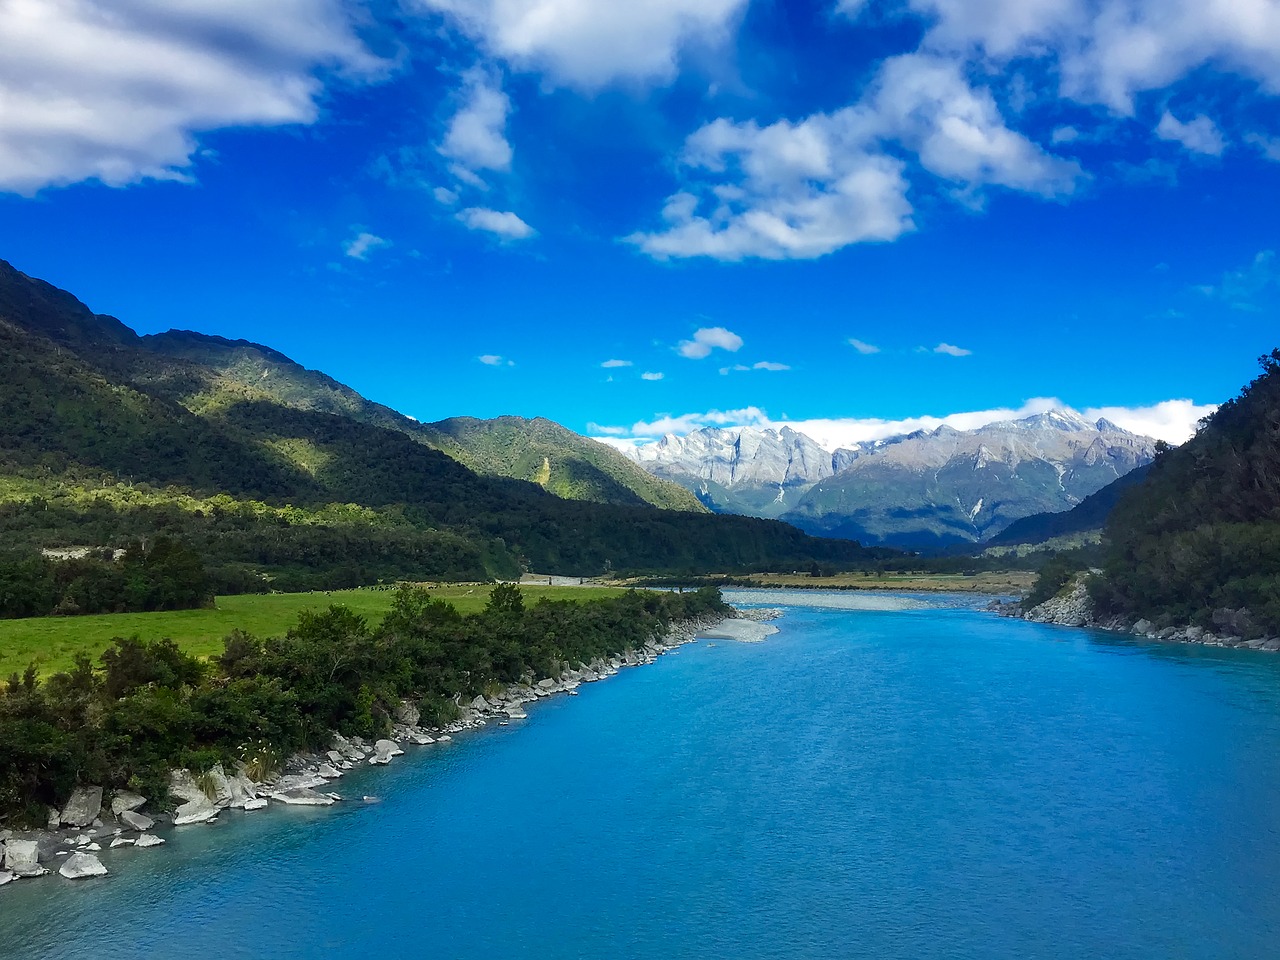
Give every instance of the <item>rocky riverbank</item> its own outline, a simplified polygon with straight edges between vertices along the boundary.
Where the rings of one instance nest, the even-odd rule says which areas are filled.
[[[321,754],[300,754],[289,758],[276,770],[256,781],[243,763],[229,775],[220,764],[196,775],[185,769],[170,772],[169,794],[179,804],[170,811],[142,796],[122,791],[106,797],[101,786],[79,787],[61,810],[51,809],[45,830],[0,830],[0,887],[17,880],[57,874],[70,880],[108,875],[100,853],[128,847],[143,849],[159,846],[176,830],[213,821],[228,809],[251,813],[276,805],[328,806],[345,800],[372,801],[372,797],[346,798],[335,789],[343,775],[363,764],[384,765],[413,748],[436,748],[451,741],[454,734],[495,723],[506,724],[528,718],[524,706],[550,696],[575,695],[580,685],[610,678],[624,668],[652,663],[660,656],[701,636],[712,636],[727,622],[757,628],[782,612],[753,610],[732,618],[708,617],[675,623],[663,639],[650,641],[639,649],[562,671],[558,677],[516,683],[490,695],[457,702],[458,719],[443,727],[422,727],[419,709],[409,701],[402,704],[388,738],[371,741],[334,734],[329,750]]]
[[[1193,643],[1211,646],[1260,650],[1271,652],[1280,651],[1280,637],[1264,636],[1245,637],[1255,632],[1249,611],[1224,609],[1213,612],[1213,630],[1194,625],[1157,627],[1152,621],[1145,619],[1134,620],[1121,617],[1097,618],[1086,588],[1086,575],[1079,575],[1054,597],[1024,611],[1021,602],[1005,603],[995,602],[987,608],[1003,616],[1017,617],[1035,622],[1108,630],[1159,641]]]

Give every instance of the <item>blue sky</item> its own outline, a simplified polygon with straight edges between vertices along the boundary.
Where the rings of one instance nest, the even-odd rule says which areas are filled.
[[[629,439],[705,424],[801,422],[829,445],[940,421],[966,424],[1061,402],[1170,439],[1255,374],[1255,357],[1280,343],[1280,0],[946,0],[786,2],[779,0],[408,0],[360,4],[329,0],[18,0],[6,6],[0,51],[0,256],[145,332],[183,327],[266,343],[414,417],[546,415],[578,431]]]

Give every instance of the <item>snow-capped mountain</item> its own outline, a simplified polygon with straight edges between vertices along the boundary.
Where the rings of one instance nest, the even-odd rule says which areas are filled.
[[[987,539],[1014,520],[1034,513],[1069,509],[1085,497],[1154,457],[1154,440],[1131,433],[1106,420],[1090,421],[1070,409],[1059,409],[1018,420],[998,422],[965,432],[947,426],[830,451],[793,428],[705,428],[636,448],[632,455],[650,473],[684,484],[715,510],[785,519],[811,532],[906,546],[930,546]]]

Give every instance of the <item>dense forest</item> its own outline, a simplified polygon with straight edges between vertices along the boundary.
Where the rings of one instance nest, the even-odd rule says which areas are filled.
[[[197,553],[181,543],[162,537],[148,545],[135,541],[117,557],[111,550],[60,559],[49,558],[37,551],[12,551],[0,555],[0,618],[191,609],[213,604],[214,585]]]
[[[11,823],[44,823],[48,807],[60,805],[78,783],[133,790],[158,801],[167,796],[168,770],[182,766],[201,771],[216,763],[251,762],[259,774],[269,772],[284,757],[303,748],[327,749],[333,730],[368,738],[384,734],[403,699],[419,702],[425,724],[445,723],[456,716],[456,701],[514,682],[558,676],[562,670],[634,649],[662,636],[672,622],[729,611],[715,589],[683,593],[629,593],[620,597],[573,602],[544,600],[527,608],[517,586],[498,585],[483,612],[467,616],[421,589],[402,589],[384,622],[375,629],[343,606],[304,615],[284,636],[261,638],[238,632],[226,638],[223,655],[207,663],[186,654],[170,640],[117,639],[96,664],[82,657],[74,669],[39,680],[33,666],[23,676],[11,675],[0,694],[0,814]]]
[[[1104,574],[1091,582],[1091,591],[1100,614],[1150,618],[1159,625],[1191,623],[1246,637],[1280,633],[1280,348],[1261,358],[1262,373],[1205,421],[1195,437],[1180,447],[1162,449],[1145,480],[1124,494],[1109,517],[1105,532],[1109,547]]]

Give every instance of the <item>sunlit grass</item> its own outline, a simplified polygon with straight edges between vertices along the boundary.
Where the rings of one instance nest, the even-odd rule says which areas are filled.
[[[380,623],[393,602],[394,591],[357,589],[341,591],[217,597],[215,608],[169,612],[33,618],[0,621],[0,679],[35,662],[42,676],[70,667],[81,652],[95,661],[114,638],[137,635],[144,639],[172,638],[187,652],[204,657],[222,653],[224,637],[236,628],[261,636],[283,634],[304,610],[320,611],[332,604],[343,604],[374,624]],[[488,585],[451,585],[430,588],[433,595],[449,600],[462,613],[478,612],[485,606],[490,589]],[[542,598],[582,600],[620,595],[622,589],[521,586],[528,604]]]

